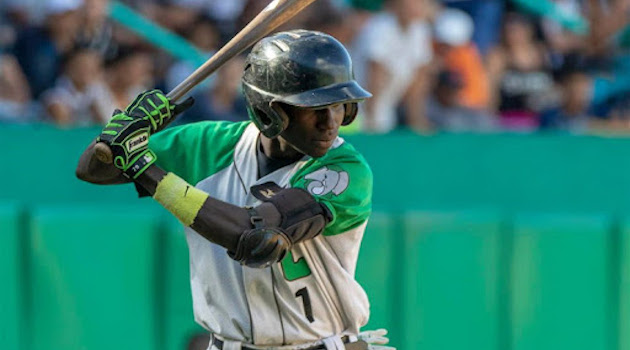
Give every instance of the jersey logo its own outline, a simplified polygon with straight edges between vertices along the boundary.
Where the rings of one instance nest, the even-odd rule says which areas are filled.
[[[349,177],[347,172],[343,171],[336,171],[332,170],[327,167],[324,167],[316,171],[305,176],[305,179],[312,181],[307,186],[307,191],[314,195],[321,196],[331,193],[338,196],[347,189],[349,182]]]
[[[253,186],[250,189],[252,195],[259,200],[266,201],[270,199],[283,189],[283,188],[273,182],[265,183]]]
[[[272,198],[275,194],[271,189],[266,189],[268,190],[260,190],[259,193],[263,196],[268,199]]]
[[[291,250],[289,250],[283,259],[281,263],[285,278],[288,281],[293,281],[310,275],[311,271],[304,257],[299,257],[296,261]]]

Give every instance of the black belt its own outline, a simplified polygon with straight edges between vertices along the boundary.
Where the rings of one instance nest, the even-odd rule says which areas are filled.
[[[224,341],[221,340],[216,337],[212,336],[212,344],[218,349],[222,350],[223,348]],[[319,344],[321,345],[317,345],[310,347],[302,349],[304,350],[326,350],[326,346],[323,344]],[[344,344],[346,344],[350,342],[350,338],[348,336],[344,336],[340,338]],[[241,345],[241,350],[260,350],[258,349],[254,349],[243,345],[242,347]]]

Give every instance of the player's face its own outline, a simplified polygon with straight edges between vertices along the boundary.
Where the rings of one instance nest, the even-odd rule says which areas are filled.
[[[338,135],[339,129],[343,121],[345,114],[345,108],[343,104],[338,104],[322,108],[301,108],[288,106],[287,113],[289,116],[289,124],[286,130],[279,137],[285,141],[292,147],[299,152],[316,158],[325,155]]]

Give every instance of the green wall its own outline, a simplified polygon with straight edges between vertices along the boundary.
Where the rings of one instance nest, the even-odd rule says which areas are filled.
[[[428,138],[402,132],[394,135],[353,135],[347,138],[367,157],[375,174],[375,210],[364,239],[356,275],[370,295],[372,315],[368,328],[388,327],[393,344],[400,349],[488,349],[492,350],[583,349],[630,350],[630,245],[628,164],[625,160],[630,140],[618,138],[574,137],[562,135],[435,135]],[[74,167],[82,150],[96,133],[96,129],[58,130],[45,126],[0,126],[1,173],[0,210],[0,276],[5,282],[0,290],[0,349],[184,349],[188,338],[201,329],[193,323],[188,278],[188,254],[182,230],[168,214],[149,199],[137,199],[131,186],[93,186],[74,179]]]

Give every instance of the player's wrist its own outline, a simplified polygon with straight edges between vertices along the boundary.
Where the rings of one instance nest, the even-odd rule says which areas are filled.
[[[156,162],[157,158],[154,152],[149,149],[145,149],[145,150],[141,152],[134,158],[122,169],[125,176],[133,180],[135,180],[147,170],[150,166]]]
[[[186,226],[192,226],[198,214],[209,195],[189,184],[184,180],[172,173],[167,173],[158,183],[153,198],[176,217],[181,222]]]

